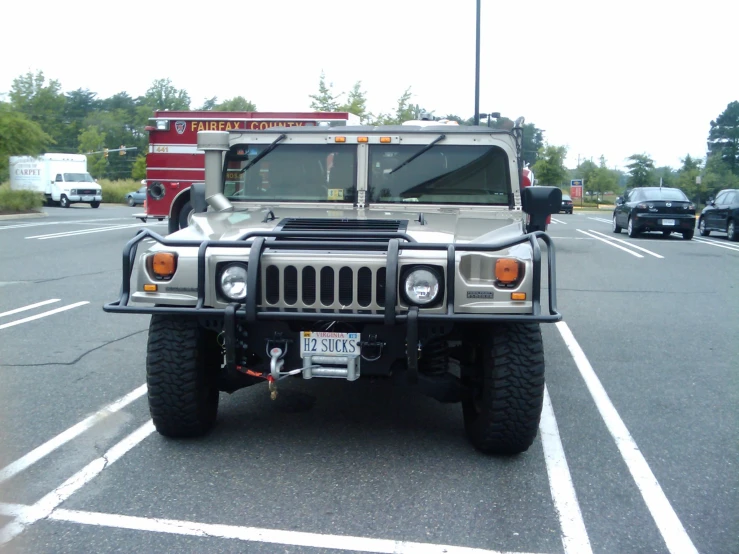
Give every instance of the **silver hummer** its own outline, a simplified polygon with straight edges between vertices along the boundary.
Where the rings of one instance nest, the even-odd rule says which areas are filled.
[[[274,399],[282,379],[393,377],[415,384],[419,390],[443,402],[462,402],[466,432],[473,445],[483,452],[509,454],[527,450],[536,436],[544,395],[544,355],[539,323],[557,321],[554,246],[544,232],[547,217],[560,209],[561,191],[548,187],[522,187],[521,119],[512,131],[421,122],[403,126],[272,129],[268,131],[199,132],[198,145],[207,158],[205,184],[192,187],[194,212],[188,227],[164,238],[147,229],[128,242],[123,255],[123,279],[120,299],[103,307],[108,312],[152,314],[146,360],[149,407],[159,433],[178,438],[206,433],[216,421],[219,394],[263,382]],[[540,240],[546,244],[548,278],[547,311],[542,312]]]

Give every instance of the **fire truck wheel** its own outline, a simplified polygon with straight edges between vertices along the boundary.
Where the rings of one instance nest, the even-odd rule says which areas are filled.
[[[196,319],[153,314],[149,330],[146,364],[149,408],[155,426],[158,432],[164,436],[181,438],[201,436],[209,431],[215,423],[218,408],[219,396],[214,369],[218,367],[216,337],[199,326]]]
[[[477,340],[479,356],[467,378],[472,389],[471,397],[463,401],[463,410],[465,429],[470,442],[483,453],[512,455],[528,450],[536,436],[543,404],[544,390],[544,361],[543,344],[539,324],[507,324],[484,327]]]
[[[183,205],[178,218],[179,229],[185,229],[188,225],[188,221],[189,217],[193,210],[192,205],[189,200]]]
[[[61,207],[65,208],[69,208],[71,204],[69,200],[66,195],[61,195],[59,203]]]

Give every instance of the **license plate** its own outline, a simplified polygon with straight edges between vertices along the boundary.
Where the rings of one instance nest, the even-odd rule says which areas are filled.
[[[94,200],[94,196],[82,196],[82,200],[85,201],[92,201]]]
[[[662,225],[667,226],[674,226],[675,224],[675,220],[673,219],[663,219],[662,221]]]
[[[354,333],[321,332],[311,331],[302,331],[300,334],[300,353],[302,358],[315,355],[324,356],[335,356],[337,357],[358,355],[360,351],[360,333]]]

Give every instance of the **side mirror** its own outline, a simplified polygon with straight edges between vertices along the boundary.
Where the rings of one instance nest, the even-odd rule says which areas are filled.
[[[523,211],[529,215],[529,222],[527,226],[528,232],[545,230],[548,216],[559,212],[562,200],[562,193],[561,189],[554,187],[525,187],[522,192],[522,205]]]
[[[624,203],[623,197],[620,196],[616,198],[615,203],[616,205],[620,205]]]

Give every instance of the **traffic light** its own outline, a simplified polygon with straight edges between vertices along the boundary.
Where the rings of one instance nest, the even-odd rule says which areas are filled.
[[[121,156],[125,156],[126,154],[125,145],[121,145],[120,147],[119,154]]]
[[[104,157],[107,158],[108,158],[109,152],[108,153],[108,148],[104,148]]]

